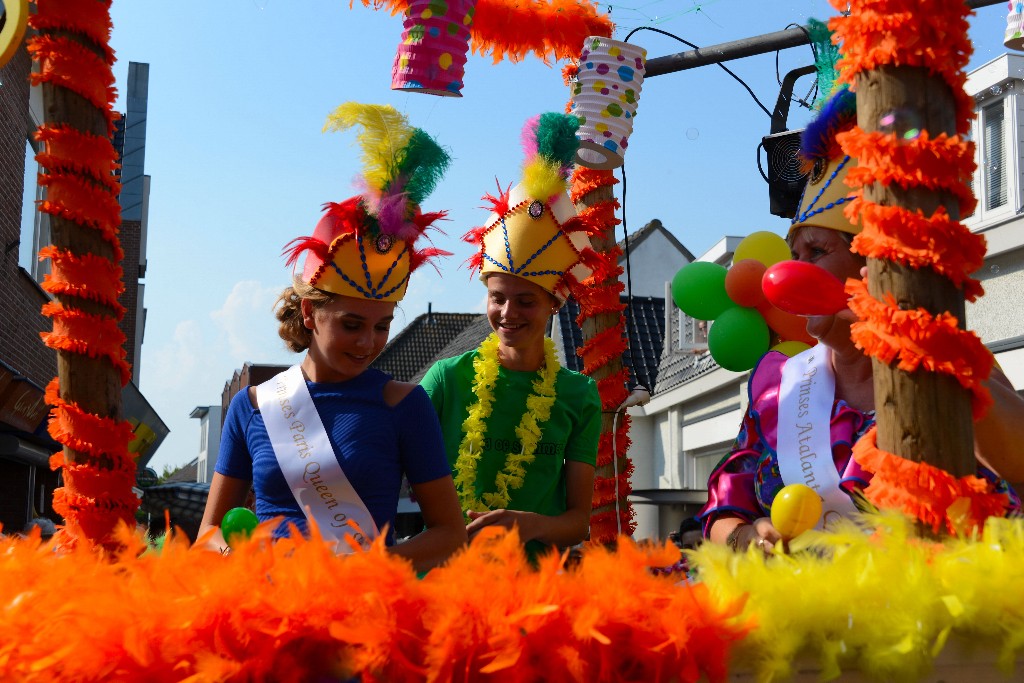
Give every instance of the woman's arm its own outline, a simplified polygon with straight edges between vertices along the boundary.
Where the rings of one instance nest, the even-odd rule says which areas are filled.
[[[998,367],[994,367],[989,378],[985,383],[992,395],[993,404],[982,418],[975,423],[974,428],[975,454],[979,461],[987,466],[1003,478],[1012,482],[1024,482],[1024,457],[1020,453],[1021,444],[1024,443],[1024,399],[1014,389],[1010,382]]]
[[[467,543],[467,534],[453,481],[450,475],[432,481],[411,485],[415,497],[419,504],[427,528],[419,534],[407,541],[389,548],[390,552],[411,560],[416,571],[420,572],[428,570],[443,563],[455,552]]]
[[[542,515],[538,513],[503,509],[490,511],[485,513],[468,512],[471,521],[467,528],[471,539],[482,527],[495,525],[507,528],[517,527],[523,543],[533,540],[563,548],[585,541],[589,528],[595,472],[595,467],[587,463],[567,461],[565,465],[567,504],[566,512],[556,516]]]
[[[214,473],[211,483],[206,505],[197,538],[202,538],[207,531],[214,529],[214,534],[208,540],[206,546],[224,553],[228,547],[220,528],[220,524],[226,512],[236,507],[240,507],[245,504],[251,484],[249,481]]]

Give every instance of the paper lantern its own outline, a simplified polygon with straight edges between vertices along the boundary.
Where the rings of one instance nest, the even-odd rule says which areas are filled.
[[[1017,0],[1009,0],[1008,5],[1007,26],[1004,39],[1004,44],[1007,49],[1018,51],[1024,51],[1024,2]]]
[[[470,30],[475,9],[475,0],[411,0],[404,16],[402,37],[392,69],[392,89],[410,91],[442,96],[461,97],[464,69],[469,48]]]
[[[636,45],[604,37],[592,36],[586,38],[580,59],[577,80],[573,90],[573,113],[580,118],[580,127],[577,134],[581,146],[576,158],[579,164],[594,169],[612,169],[621,165],[632,129],[645,70],[646,50]]]

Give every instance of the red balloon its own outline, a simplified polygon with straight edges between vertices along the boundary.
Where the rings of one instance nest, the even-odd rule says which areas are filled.
[[[753,308],[758,306],[765,298],[762,288],[762,279],[767,267],[761,262],[753,258],[749,258],[733,263],[726,274],[725,287],[727,293],[733,302],[740,306]]]
[[[799,341],[813,346],[818,341],[806,332],[806,318],[788,313],[774,306],[766,300],[763,305],[758,307],[769,326],[779,337],[783,341]]]
[[[777,263],[767,269],[763,277],[762,285],[766,298],[776,307],[791,314],[803,316],[832,315],[847,308],[847,296],[844,290],[844,283],[825,269],[810,263],[790,260]]]

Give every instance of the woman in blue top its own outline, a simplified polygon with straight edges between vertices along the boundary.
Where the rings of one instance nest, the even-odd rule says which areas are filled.
[[[395,158],[375,161],[395,174],[374,183],[368,171],[366,192],[339,204],[329,204],[313,235],[291,242],[289,264],[306,254],[303,274],[279,298],[276,309],[280,335],[293,352],[308,351],[300,364],[260,386],[243,388],[232,400],[225,418],[221,447],[199,535],[213,529],[211,543],[220,550],[227,547],[218,526],[226,511],[244,504],[252,484],[258,519],[284,518],[274,531],[276,537],[290,534],[291,524],[304,533],[312,515],[326,539],[337,538],[339,550],[346,550],[345,533],[361,538],[347,520],[358,522],[358,531],[370,538],[387,527],[387,543],[393,553],[408,558],[419,572],[440,564],[468,540],[434,409],[424,390],[369,367],[386,343],[396,304],[405,293],[410,272],[439,251],[413,249],[414,240],[441,214],[422,214],[418,206],[449,161],[447,155],[421,131],[410,128],[392,107],[346,104],[331,117],[336,129],[387,121],[385,135],[401,137],[384,148]],[[421,534],[399,545],[393,545],[393,529],[403,474],[409,480],[427,526]],[[430,167],[406,168],[400,160],[411,157]],[[418,144],[416,155],[402,148]],[[431,181],[420,179],[430,169]]]

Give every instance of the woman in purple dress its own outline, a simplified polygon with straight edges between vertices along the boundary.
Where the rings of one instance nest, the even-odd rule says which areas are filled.
[[[787,356],[774,350],[765,355],[753,370],[748,384],[749,402],[734,446],[709,476],[708,502],[701,513],[706,537],[740,551],[754,543],[768,552],[781,537],[770,521],[771,504],[785,483],[808,483],[823,497],[826,511],[833,509],[842,514],[855,510],[849,494],[867,486],[872,474],[861,469],[852,457],[853,444],[876,422],[871,360],[850,339],[850,325],[857,319],[849,309],[835,315],[808,317],[807,332],[819,342],[800,363],[808,363],[787,381]],[[838,149],[833,135],[855,124],[855,95],[843,89],[833,98],[803,136],[804,157],[815,166],[788,236],[793,259],[818,265],[842,281],[860,277],[866,260],[851,250],[852,237],[860,232],[860,225],[852,225],[842,212],[850,192],[844,181],[847,171],[857,163]],[[1020,500],[1004,480],[1024,481],[1024,459],[1015,455],[1024,439],[1024,402],[1000,370],[996,367],[987,383],[995,402],[983,419],[975,423],[975,452],[979,463],[978,474],[992,482],[996,492],[1007,493],[1007,511],[1020,510]],[[820,410],[817,431],[806,415],[813,411],[809,377],[819,379],[828,375],[835,391],[819,401]],[[780,417],[780,413],[796,410],[803,418],[794,422]],[[821,447],[811,448],[813,432]],[[830,450],[831,461],[817,456]],[[796,397],[788,404],[783,394]]]

